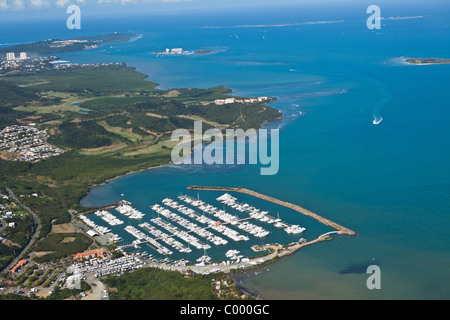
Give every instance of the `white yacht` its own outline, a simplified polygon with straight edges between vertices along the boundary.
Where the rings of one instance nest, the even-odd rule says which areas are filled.
[[[285,231],[289,234],[296,234],[301,233],[307,229],[302,227],[301,227],[298,225],[293,225],[286,228],[285,227]]]

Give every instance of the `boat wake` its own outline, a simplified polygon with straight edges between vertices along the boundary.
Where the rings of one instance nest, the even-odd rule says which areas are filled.
[[[374,115],[373,124],[376,125],[380,124],[383,120],[383,118],[381,117],[378,118],[375,116]]]

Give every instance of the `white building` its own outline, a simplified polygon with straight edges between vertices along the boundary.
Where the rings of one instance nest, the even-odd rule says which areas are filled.
[[[20,59],[25,60],[27,59],[27,55],[26,52],[20,52]]]
[[[15,59],[15,54],[14,52],[10,52],[6,54],[6,57],[8,61],[16,60]]]
[[[92,237],[97,236],[98,236],[98,233],[93,230],[89,230],[87,233],[88,235]]]
[[[235,98],[226,98],[225,100],[225,104],[228,104],[235,103]]]

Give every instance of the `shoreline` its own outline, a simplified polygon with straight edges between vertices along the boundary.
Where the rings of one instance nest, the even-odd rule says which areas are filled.
[[[401,59],[405,64],[410,65],[415,65],[419,66],[424,65],[441,65],[450,64],[450,59],[436,58],[401,58]]]
[[[89,209],[90,208],[98,208],[96,207],[87,207],[81,204],[82,201],[87,197],[88,197],[91,192],[93,188],[103,186],[113,181],[127,176],[133,174],[148,171],[155,169],[161,168],[173,164],[173,163],[170,158],[168,162],[160,165],[148,167],[143,169],[130,171],[120,175],[107,179],[103,182],[98,184],[95,184],[91,185],[87,192],[79,199],[78,203],[81,207]],[[280,111],[281,115],[280,116],[272,120],[267,120],[262,123],[260,128],[258,128],[258,131],[264,128],[264,126],[270,123],[271,123],[282,120],[284,117],[284,113],[283,115]],[[212,142],[204,142],[203,140],[202,145],[205,145]]]
[[[113,181],[127,176],[133,174],[160,168],[168,165],[172,163],[172,161],[168,161],[170,162],[163,164],[146,168],[143,169],[130,171],[120,175],[109,178],[103,182],[99,184],[93,184],[86,193],[82,196],[78,202],[78,206],[79,205],[84,208],[88,209],[93,208],[101,208],[99,207],[90,207],[82,205],[81,202],[87,197],[88,197],[92,190],[92,189],[97,187],[104,186]]]
[[[271,244],[265,244],[264,247],[270,252],[262,256],[257,256],[249,259],[249,262],[240,262],[235,264],[225,265],[215,265],[211,264],[200,267],[195,265],[177,266],[168,265],[164,263],[150,263],[148,267],[155,267],[163,270],[172,271],[177,271],[183,273],[190,271],[199,274],[206,274],[218,272],[222,272],[231,276],[238,273],[245,272],[266,266],[282,258],[293,254],[303,248],[318,243],[325,241],[331,241],[333,237],[326,237],[320,236],[315,239],[307,242],[299,242],[286,246],[277,243]]]

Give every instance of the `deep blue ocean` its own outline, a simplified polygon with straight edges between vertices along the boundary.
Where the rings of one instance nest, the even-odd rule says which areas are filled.
[[[242,186],[300,205],[358,232],[357,237],[335,236],[334,240],[307,247],[260,270],[253,270],[239,275],[239,285],[266,299],[450,299],[450,242],[447,235],[450,225],[450,65],[412,66],[402,62],[401,57],[431,57],[450,58],[450,6],[441,2],[435,6],[432,1],[424,5],[381,5],[383,19],[380,31],[366,28],[367,2],[347,6],[315,7],[310,5],[189,13],[155,14],[149,11],[131,15],[97,17],[86,14],[79,31],[65,29],[66,14],[56,20],[17,22],[14,34],[1,32],[0,43],[5,44],[115,32],[142,33],[142,39],[88,51],[60,55],[61,59],[76,62],[124,62],[149,76],[149,80],[159,83],[161,88],[228,86],[236,95],[277,97],[271,106],[282,111],[284,118],[265,127],[280,129],[280,168],[277,175],[261,177],[258,165],[200,166],[168,166],[125,176],[93,189],[81,203],[86,206],[99,206],[125,199],[151,217],[149,206],[167,197],[175,198],[190,185]],[[296,213],[241,195],[239,199],[280,214],[287,221],[304,225],[308,229],[302,236],[309,239],[331,229]],[[213,49],[211,54],[157,58],[153,52],[181,46],[185,50]],[[381,290],[368,290],[366,269],[372,263],[381,268]],[[220,193],[202,192],[200,198],[213,204]],[[282,26],[267,25],[325,21],[330,23]],[[384,119],[377,125],[371,123],[375,117]],[[386,19],[390,17],[415,17],[407,19]]]

